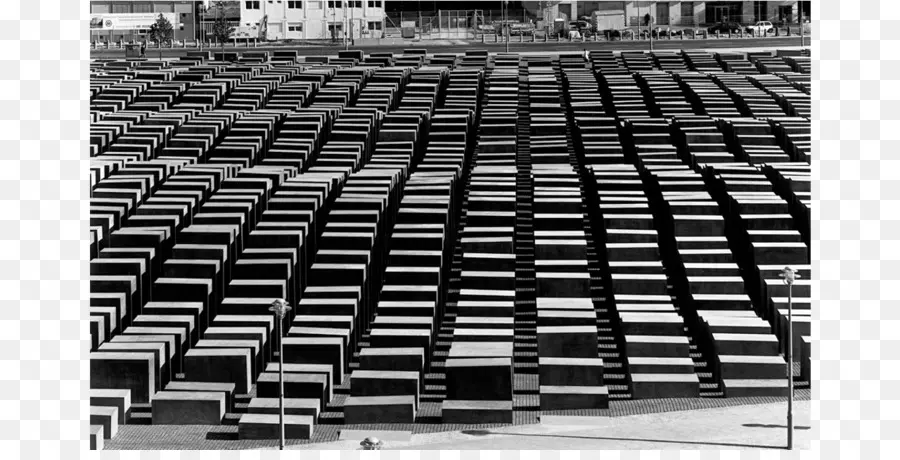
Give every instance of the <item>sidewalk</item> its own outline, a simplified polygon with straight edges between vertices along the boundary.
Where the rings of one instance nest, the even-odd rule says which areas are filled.
[[[595,418],[561,417],[547,418],[539,424],[480,430],[413,435],[410,441],[385,441],[384,450],[530,450],[679,449],[783,449],[786,444],[786,403],[770,404],[619,417],[599,417]],[[810,426],[810,401],[799,401],[794,404],[795,433],[794,449],[809,449],[814,434]],[[289,447],[291,449],[359,449],[359,441],[340,441]]]
[[[725,53],[736,52],[746,53],[749,52],[771,52],[776,50],[789,50],[793,51],[805,49],[809,49],[808,45],[804,47],[796,46],[780,46],[775,48],[771,47],[741,48],[715,48],[690,50],[693,51],[714,53],[719,52]],[[573,49],[571,50],[520,51],[510,51],[510,54],[514,54],[522,56],[557,56],[560,54],[576,54],[583,53],[585,50]],[[428,57],[432,57],[437,54],[464,54],[464,52],[457,52],[445,52],[429,53],[425,55]],[[171,57],[163,56],[162,61],[178,61],[179,57]],[[491,51],[487,54],[494,56],[507,53],[504,51]],[[611,53],[618,55],[625,51],[635,52],[641,50],[615,50]],[[159,61],[158,57],[149,54],[145,57],[150,61]],[[677,52],[677,50],[654,50],[662,53],[669,52]],[[314,55],[317,56],[328,56],[337,57],[336,51],[334,54]],[[101,59],[105,58],[92,58],[92,60]],[[649,50],[642,50],[648,53]],[[220,50],[214,50],[215,53]],[[301,53],[301,57],[305,56]]]
[[[652,42],[655,51],[701,50],[762,49],[777,49],[795,47],[800,44],[799,37],[774,38],[715,39],[707,40],[660,40]],[[585,50],[634,51],[647,51],[650,46],[649,41],[582,42],[551,42],[544,43],[523,43],[509,42],[509,48],[511,52],[546,54],[551,53],[581,52]],[[449,42],[442,45],[421,42],[408,45],[387,45],[375,47],[363,47],[355,46],[350,49],[361,50],[368,54],[374,52],[390,52],[401,55],[405,49],[414,48],[427,49],[430,54],[461,54],[470,49],[483,49],[493,54],[506,51],[506,43],[478,43],[458,44]],[[258,47],[226,47],[227,52],[295,50],[302,55],[314,55],[323,56],[336,55],[344,46],[313,47],[299,46],[294,47],[262,45]],[[124,58],[124,50],[114,49],[110,50],[90,50],[91,59],[104,58]],[[182,56],[197,49],[189,48],[162,49],[163,57],[175,57]],[[147,50],[148,56],[157,54],[159,50],[152,48]],[[220,51],[218,47],[204,49],[211,51]]]

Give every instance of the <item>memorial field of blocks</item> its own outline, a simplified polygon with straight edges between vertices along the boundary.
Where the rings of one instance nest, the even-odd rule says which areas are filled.
[[[622,401],[786,396],[786,350],[793,349],[795,381],[803,388],[810,381],[810,58],[799,53],[607,52],[537,56],[470,51],[462,55],[426,55],[423,49],[399,54],[344,51],[337,57],[298,57],[296,52],[191,53],[177,61],[94,61],[91,66],[90,335],[91,445],[97,449],[114,440],[122,425],[223,425],[235,427],[237,440],[278,439],[279,346],[283,347],[286,436],[293,440],[315,440],[319,430],[362,425],[416,431],[420,427],[534,423],[541,414],[602,415]],[[793,286],[793,323],[787,320],[788,291],[779,275],[788,264],[803,276]],[[291,307],[279,337],[270,304],[284,298]]]

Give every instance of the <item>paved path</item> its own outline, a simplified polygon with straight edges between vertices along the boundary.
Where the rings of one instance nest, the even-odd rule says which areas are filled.
[[[547,419],[541,424],[499,428],[490,430],[454,432],[414,435],[409,442],[387,441],[384,448],[391,450],[473,450],[478,449],[523,450],[684,449],[782,449],[786,444],[786,403],[770,404],[619,417],[600,417],[579,421],[574,417]],[[810,401],[795,402],[795,449],[809,449],[812,432],[810,428]],[[289,447],[291,449],[359,449],[359,441],[340,441]]]
[[[764,48],[769,49],[800,46],[800,36],[785,37],[730,39],[666,40],[654,41],[654,50],[673,50],[688,49],[695,50],[750,48]],[[604,42],[569,43],[565,42],[510,43],[509,52],[568,52],[588,50],[649,50],[648,41],[624,41]],[[429,53],[462,53],[471,49],[486,49],[490,52],[505,52],[505,44],[470,42],[466,44],[451,44],[448,40],[447,44],[419,43],[404,45],[385,45],[351,48],[362,50],[367,53],[376,52],[385,52],[402,53],[404,49],[414,48],[427,49]],[[343,48],[339,46],[260,46],[256,48],[227,47],[225,51],[267,51],[296,49],[303,55],[335,55]],[[105,58],[124,58],[124,50],[91,50],[90,55],[92,59]],[[183,56],[194,49],[179,49],[162,49],[162,57],[174,57]],[[160,55],[157,49],[146,49],[147,58],[155,58]],[[806,45],[809,46],[809,38],[806,38]],[[219,47],[212,50],[218,51]]]

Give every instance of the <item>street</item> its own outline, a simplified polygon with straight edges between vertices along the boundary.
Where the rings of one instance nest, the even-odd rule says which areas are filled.
[[[791,37],[726,39],[691,39],[653,40],[653,50],[762,48],[796,47],[800,45],[800,36]],[[649,49],[648,40],[638,41],[627,40],[608,42],[548,42],[522,43],[510,41],[509,52],[581,52],[586,50],[640,51]],[[385,45],[349,48],[362,50],[367,53],[378,52],[389,52],[400,54],[406,49],[426,49],[429,54],[452,53],[460,54],[473,49],[485,49],[493,53],[504,52],[506,48],[505,43],[483,43],[472,41],[465,43],[454,43],[448,39],[443,41],[410,43],[399,45]],[[294,50],[298,50],[301,56],[335,55],[344,48],[339,44],[332,46],[314,46],[290,45],[249,47],[241,46],[226,46],[226,52]],[[111,49],[109,50],[91,50],[90,55],[92,59],[124,59],[125,49]],[[196,48],[162,49],[162,58],[175,58],[186,55],[190,51],[196,51]],[[153,59],[159,56],[159,51],[155,48],[147,48],[147,58]],[[805,45],[809,46],[809,37],[805,37]],[[212,51],[221,51],[216,46]]]

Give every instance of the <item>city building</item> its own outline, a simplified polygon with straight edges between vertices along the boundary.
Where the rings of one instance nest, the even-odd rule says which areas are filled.
[[[206,0],[200,8],[200,17],[199,15],[201,34],[208,40],[213,40],[212,36],[214,24],[217,19],[223,18],[229,23],[236,27],[240,23],[241,15],[241,2],[237,0],[215,1]],[[218,4],[221,4],[221,9],[214,6]]]
[[[384,0],[246,0],[240,2],[240,23],[235,35],[264,38],[268,40],[299,39],[343,39],[345,35],[349,38],[382,38],[384,29]]]
[[[727,20],[747,25],[760,21],[769,21],[777,24],[796,23],[801,9],[805,18],[809,18],[811,2],[794,0],[748,1],[715,0],[701,1],[625,1],[607,0],[517,1],[440,1],[394,0],[385,2],[387,35],[401,34],[401,23],[413,23],[424,38],[430,36],[445,38],[446,32],[459,28],[467,28],[469,33],[481,28],[490,29],[490,25],[502,20],[506,9],[505,17],[512,22],[533,22],[540,31],[557,20],[573,21],[583,19],[593,21],[600,28],[617,29],[640,26],[648,13],[654,25],[662,27],[703,27]]]
[[[175,40],[193,40],[197,38],[198,30],[198,9],[203,2],[199,1],[179,0],[157,1],[141,0],[90,0],[90,28],[92,41],[107,41],[114,42],[121,41],[142,40],[146,38],[147,31],[157,19],[159,14],[163,14],[173,26]]]

